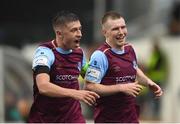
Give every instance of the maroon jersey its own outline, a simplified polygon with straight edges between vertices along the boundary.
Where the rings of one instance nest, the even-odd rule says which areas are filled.
[[[135,99],[133,96],[126,95],[125,93],[118,93],[109,96],[105,96],[100,98],[97,103],[97,106],[95,106],[95,112],[94,116],[96,124],[97,123],[104,123],[109,122],[114,123],[112,122],[125,123],[129,123],[133,122],[134,123],[138,123],[138,113],[136,104]],[[124,47],[124,53],[120,55],[115,53],[111,51],[111,47],[107,44],[106,43],[101,46],[100,46],[99,50],[103,52],[106,56],[109,64],[108,69],[106,73],[101,82],[101,84],[106,85],[112,85],[126,83],[131,83],[135,81],[136,77],[136,67],[135,67],[137,62],[135,53],[131,45],[127,44]]]
[[[68,98],[50,97],[40,94],[37,87],[35,78],[35,74],[34,77],[34,102],[31,109],[29,117],[28,122],[41,122],[46,123],[50,122],[55,123],[85,123],[85,119],[82,115],[80,103],[79,101],[72,98]],[[78,64],[81,64],[83,56],[83,51],[79,48],[78,48],[72,51],[72,53],[68,54],[62,54],[57,51],[55,46],[57,46],[52,42],[48,42],[41,45],[49,48],[52,50],[55,56],[55,60],[51,67],[49,75],[50,75],[50,82],[54,84],[64,88],[75,89],[79,90],[78,75],[79,77],[80,71],[78,68]]]

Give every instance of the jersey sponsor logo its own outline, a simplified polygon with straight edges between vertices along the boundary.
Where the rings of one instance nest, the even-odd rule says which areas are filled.
[[[125,82],[131,81],[136,79],[136,75],[126,75],[128,76],[116,77],[116,83]]]
[[[45,56],[42,56],[35,58],[33,63],[35,64],[33,65],[48,65],[48,58]]]
[[[69,81],[78,79],[79,75],[56,75],[56,81],[62,81],[69,80]]]
[[[87,76],[88,76],[98,79],[100,76],[100,70],[99,70],[92,68],[88,68],[87,72]]]

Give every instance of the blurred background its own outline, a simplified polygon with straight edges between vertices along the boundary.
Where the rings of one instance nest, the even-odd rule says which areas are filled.
[[[122,14],[126,19],[128,31],[128,41],[134,46],[137,56],[140,68],[153,80],[163,88],[164,94],[160,99],[154,99],[152,94],[146,89],[143,90],[137,100],[141,107],[140,120],[142,122],[180,122],[180,82],[179,75],[180,65],[179,67],[180,59],[180,0],[110,0],[45,0],[2,0],[0,6],[0,102],[0,122],[26,122],[26,121],[33,98],[32,93],[32,84],[33,86],[31,68],[34,51],[37,47],[39,42],[50,40],[55,37],[51,24],[52,17],[57,11],[64,10],[69,10],[79,15],[83,27],[82,31],[83,35],[81,45],[84,49],[88,59],[91,54],[104,40],[100,30],[100,21],[104,13],[110,10],[114,10]],[[82,103],[83,112],[88,122],[92,122],[92,110],[93,109]],[[80,78],[80,84],[83,88],[83,79]]]

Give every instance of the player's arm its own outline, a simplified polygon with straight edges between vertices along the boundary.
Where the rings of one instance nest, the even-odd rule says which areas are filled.
[[[54,84],[50,82],[50,77],[48,73],[44,72],[41,73],[37,74],[36,77],[36,81],[38,89],[39,89],[39,93],[47,96],[54,97],[73,97],[72,91],[73,92],[75,92],[70,90],[72,89],[69,89],[63,88]],[[47,67],[42,67],[45,68],[49,68]]]
[[[33,64],[33,68],[36,78],[36,83],[40,94],[41,94],[52,97],[70,97],[75,99],[80,100],[90,105],[92,105],[96,102],[96,98],[97,98],[100,96],[95,93],[90,91],[80,90],[70,89],[61,87],[50,82],[50,78],[49,73],[51,64],[54,62],[54,58],[51,57],[55,55],[48,49],[42,48],[44,49],[37,50],[36,54],[34,58]]]
[[[92,54],[88,69],[87,70],[85,78],[86,82],[85,87],[87,89],[95,92],[103,96],[107,95],[111,95],[116,93],[123,92],[130,95],[134,96],[134,97],[138,95],[140,90],[143,88],[137,83],[118,84],[114,85],[106,85],[100,84],[100,83],[106,72],[108,67],[108,62],[106,57],[104,53],[100,51],[96,51]]]
[[[125,93],[129,95],[131,95],[135,97],[139,94],[139,92],[142,88],[143,87],[136,82],[134,83],[119,84],[113,85],[104,85],[93,82],[90,82],[86,80],[86,83],[85,88],[91,91],[93,91],[97,93],[102,96],[106,96],[114,94],[121,92]]]
[[[154,93],[156,97],[160,97],[163,93],[163,92],[159,85],[158,85],[145,75],[140,68],[137,68],[137,79],[139,83],[145,86],[150,88],[151,90],[152,92],[153,90],[153,94]]]

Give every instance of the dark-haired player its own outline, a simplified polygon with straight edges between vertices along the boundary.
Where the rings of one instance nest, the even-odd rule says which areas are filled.
[[[41,123],[49,123],[47,122],[56,123],[85,123],[85,120],[82,114],[79,100],[82,101],[90,105],[94,104],[99,96],[95,92],[83,90],[79,90],[78,77],[86,63],[84,54],[80,46],[80,40],[82,36],[81,29],[81,24],[77,15],[72,13],[63,11],[59,13],[53,18],[52,23],[55,32],[56,38],[48,42],[42,43],[37,49],[34,56],[33,61],[34,93],[34,101],[32,105],[29,117],[28,122],[32,123],[36,122]]]

